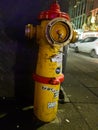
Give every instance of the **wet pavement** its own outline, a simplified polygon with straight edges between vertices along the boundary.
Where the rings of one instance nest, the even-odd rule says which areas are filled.
[[[16,106],[16,103],[13,103],[5,104],[5,107],[2,107],[2,105],[0,105],[1,112],[0,117],[0,130],[27,130],[98,130],[98,59],[93,59],[86,55],[80,54],[75,54],[71,49],[68,53],[68,54],[65,79],[63,86],[63,87],[65,91],[65,104],[59,103],[57,115],[55,119],[49,123],[44,123],[38,120],[34,115],[33,110],[33,106],[19,106],[21,105]]]

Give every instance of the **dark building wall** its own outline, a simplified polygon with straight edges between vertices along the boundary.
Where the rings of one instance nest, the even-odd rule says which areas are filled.
[[[1,0],[0,3],[0,11],[3,15],[5,22],[7,30],[7,32],[11,35],[13,36],[11,37],[16,37],[16,39],[19,38],[17,39],[22,39],[24,36],[24,29],[26,24],[29,23],[37,24],[38,21],[37,18],[40,12],[40,11],[44,10],[48,10],[50,6],[50,4],[54,1],[52,0],[47,1],[45,0],[35,0],[37,1],[29,0],[16,0],[18,1],[12,0],[8,0],[10,1],[5,0]],[[68,7],[68,2],[64,0],[60,1],[60,0],[58,1],[61,7],[61,10],[65,12],[67,11]]]
[[[94,0],[94,4],[93,9],[94,9],[98,8],[98,0]]]
[[[14,96],[20,99],[29,98],[33,98],[34,82],[32,79],[32,73],[34,73],[35,72],[37,55],[38,47],[35,40],[29,41],[25,38],[24,34],[25,26],[27,23],[31,23],[35,25],[40,23],[39,22],[37,18],[40,12],[40,11],[47,10],[49,9],[50,5],[53,1],[54,0],[45,1],[47,0],[35,0],[37,1],[29,0],[1,0],[0,3],[0,78],[1,76],[0,83],[0,97],[14,97]],[[60,1],[61,0],[58,1],[61,7],[61,11],[66,12],[67,12],[68,8],[68,2],[64,0]]]

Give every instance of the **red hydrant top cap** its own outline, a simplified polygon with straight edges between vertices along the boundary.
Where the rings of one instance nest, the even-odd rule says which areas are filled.
[[[68,19],[66,20],[70,20],[70,18],[68,14],[64,12],[62,12],[60,11],[60,7],[58,3],[56,2],[54,3],[50,6],[50,10],[44,11],[41,12],[38,18],[40,20],[49,19],[53,19],[58,17],[62,17]]]

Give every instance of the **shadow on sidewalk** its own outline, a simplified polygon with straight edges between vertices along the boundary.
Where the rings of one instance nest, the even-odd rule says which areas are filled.
[[[17,104],[13,101],[4,101],[6,102],[1,102],[0,105],[0,130],[17,130],[15,129],[24,130],[35,130],[39,127],[40,127],[45,124],[47,124],[41,121],[36,118],[33,112],[33,106],[23,106],[15,105]]]

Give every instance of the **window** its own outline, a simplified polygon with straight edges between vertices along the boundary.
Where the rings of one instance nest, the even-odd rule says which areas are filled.
[[[92,42],[96,40],[98,38],[96,37],[88,37],[86,38],[80,42]]]

